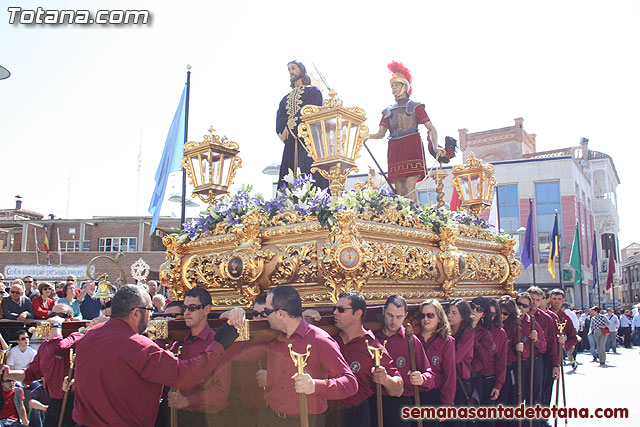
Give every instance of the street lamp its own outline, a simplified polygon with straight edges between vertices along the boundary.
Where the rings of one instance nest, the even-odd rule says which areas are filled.
[[[481,160],[476,158],[475,154],[471,152],[465,165],[460,165],[454,166],[452,173],[453,173],[452,183],[455,187],[460,197],[462,206],[472,213],[478,215],[485,211],[491,204],[496,183],[494,175],[494,168],[491,164],[486,164]]]
[[[187,171],[190,181],[194,188],[192,197],[198,197],[204,202],[210,205],[214,203],[215,198],[219,195],[228,193],[228,189],[233,183],[233,179],[242,162],[239,156],[239,145],[233,142],[214,134],[215,130],[210,126],[208,135],[204,135],[204,140],[200,142],[186,142],[184,149],[184,156],[182,160],[182,166]]]
[[[359,156],[359,151],[368,137],[368,127],[363,124],[366,120],[365,111],[358,107],[346,108],[342,106],[342,101],[338,99],[335,91],[331,90],[329,99],[325,100],[323,106],[307,105],[301,109],[301,122],[298,132],[299,137],[303,139],[305,148],[314,161],[311,169],[312,173],[318,171],[322,176],[330,180],[330,190],[333,195],[344,192],[347,175],[353,170],[357,171],[356,160]]]

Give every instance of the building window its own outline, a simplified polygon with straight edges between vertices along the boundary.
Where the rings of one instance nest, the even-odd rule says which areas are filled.
[[[61,240],[60,245],[61,251],[66,252],[77,252],[81,251],[80,246],[80,241],[74,240]],[[90,251],[90,241],[84,240],[82,247],[82,251]]]
[[[513,234],[520,228],[519,205],[518,191],[517,184],[511,185],[502,185],[498,186],[498,214],[500,226],[501,229],[508,233]]]
[[[562,222],[561,217],[559,181],[552,181],[548,182],[540,182],[535,184],[536,194],[536,222],[538,233],[538,248],[542,263],[547,261],[551,247],[551,235],[553,230],[555,213],[558,212],[558,221],[559,233],[562,233]]]
[[[431,206],[432,205],[436,205],[437,203],[437,192],[433,190],[428,190],[430,191],[419,191],[418,194],[418,200],[421,205]]]
[[[99,238],[99,252],[133,252],[137,251],[137,237],[112,237],[110,238]]]

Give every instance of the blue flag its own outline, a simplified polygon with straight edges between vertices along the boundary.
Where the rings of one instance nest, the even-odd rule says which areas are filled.
[[[533,200],[529,199],[530,210],[527,222],[523,245],[521,252],[521,261],[525,270],[532,263],[534,254],[532,245],[533,239],[533,214],[532,201]]]
[[[185,85],[178,107],[176,111],[167,136],[162,156],[155,177],[156,184],[154,190],[148,210],[153,216],[150,233],[152,235],[157,225],[159,219],[162,203],[164,199],[167,182],[170,173],[180,170],[183,155],[185,127],[185,107],[187,86]]]
[[[596,286],[598,277],[598,266],[597,255],[596,236],[594,232],[591,262],[593,274],[593,289]]]

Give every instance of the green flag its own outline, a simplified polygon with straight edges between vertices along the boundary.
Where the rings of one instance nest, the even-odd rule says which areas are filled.
[[[574,268],[575,272],[574,279],[574,284],[578,284],[581,280],[582,276],[581,261],[580,248],[579,227],[580,226],[576,225],[576,229],[575,236],[573,241],[570,262],[570,266]]]

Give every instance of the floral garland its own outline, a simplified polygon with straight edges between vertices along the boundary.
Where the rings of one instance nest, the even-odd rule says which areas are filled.
[[[254,212],[263,213],[268,221],[275,216],[290,211],[294,211],[303,216],[316,217],[321,225],[331,229],[338,211],[352,210],[360,214],[368,213],[381,216],[385,210],[396,209],[404,218],[417,217],[420,223],[430,228],[438,234],[443,227],[456,227],[460,224],[477,227],[482,230],[490,230],[487,222],[476,215],[465,211],[455,212],[433,206],[422,206],[404,197],[395,194],[386,189],[379,190],[368,187],[348,191],[336,196],[330,195],[327,190],[316,187],[312,175],[295,176],[289,173],[273,199],[265,202],[261,195],[251,195],[252,186],[244,186],[231,196],[227,195],[218,203],[209,207],[200,217],[184,224],[182,229],[176,233],[179,244],[197,240],[201,235],[214,232],[221,223],[224,232],[228,232],[230,228],[242,222],[244,216]],[[497,241],[503,241],[509,236],[493,233]]]

